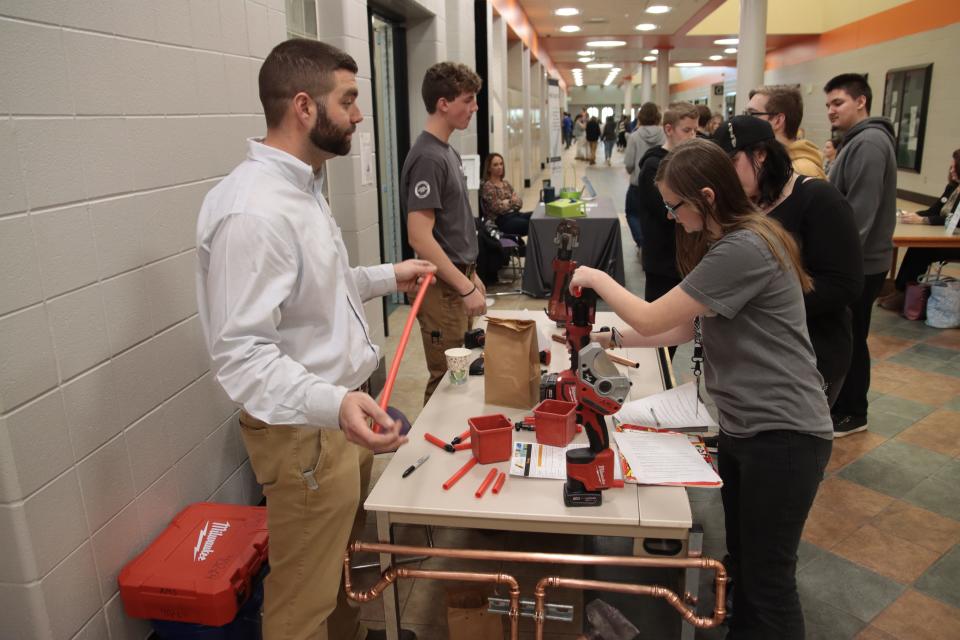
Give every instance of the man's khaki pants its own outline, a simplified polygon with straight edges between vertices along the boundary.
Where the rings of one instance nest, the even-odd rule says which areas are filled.
[[[445,353],[447,349],[464,346],[464,333],[472,327],[472,319],[467,316],[462,297],[456,289],[438,278],[435,283],[428,288],[417,316],[419,323],[426,361],[430,375],[425,391],[424,404],[428,402],[447,370]],[[460,268],[471,280],[476,267],[472,265]]]
[[[363,511],[357,507],[368,491],[373,458],[370,452],[347,441],[340,430],[268,425],[241,411],[241,433],[255,474],[267,499],[270,571],[265,580],[263,640],[362,640],[367,632],[359,623],[359,609],[347,600],[342,587],[343,555],[349,540],[357,538],[362,530]]]

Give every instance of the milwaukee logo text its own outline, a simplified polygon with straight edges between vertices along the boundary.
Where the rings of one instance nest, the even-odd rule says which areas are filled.
[[[203,562],[213,551],[216,540],[226,532],[230,527],[229,522],[214,522],[211,527],[211,523],[208,520],[199,533],[193,553],[193,560],[196,562]]]

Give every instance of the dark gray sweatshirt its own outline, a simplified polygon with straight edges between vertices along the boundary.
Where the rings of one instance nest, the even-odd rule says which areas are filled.
[[[845,134],[840,152],[830,168],[829,180],[845,197],[852,208],[862,247],[864,275],[871,275],[888,271],[893,253],[892,237],[896,221],[896,186],[897,172],[892,124],[884,117],[870,117],[856,124]]]

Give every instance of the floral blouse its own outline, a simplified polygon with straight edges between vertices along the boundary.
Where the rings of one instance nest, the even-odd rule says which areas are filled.
[[[522,199],[514,191],[513,187],[504,179],[498,186],[491,181],[485,181],[481,186],[480,196],[485,214],[493,219],[501,215],[512,212],[519,211],[522,205]]]

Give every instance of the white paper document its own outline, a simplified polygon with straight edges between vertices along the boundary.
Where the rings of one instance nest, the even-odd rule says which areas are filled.
[[[708,427],[716,427],[717,424],[708,412],[704,404],[697,399],[695,384],[691,382],[675,388],[625,403],[614,417],[621,423],[691,431],[704,430]]]
[[[570,449],[585,448],[585,444],[571,444],[566,447],[557,447],[531,442],[514,442],[510,468],[510,474],[514,476],[566,480],[566,451]],[[623,475],[620,464],[614,464],[614,479],[621,480]],[[614,460],[619,460],[615,443],[611,441],[609,446],[614,452]]]
[[[722,485],[722,481],[711,465],[707,463],[685,435],[676,433],[634,432],[614,432],[614,437],[622,454],[626,459],[638,484],[649,485],[674,485],[718,487]]]

